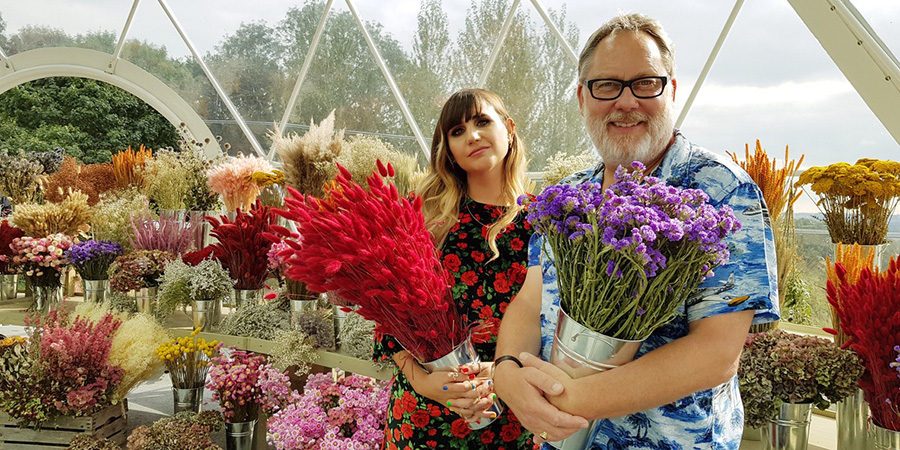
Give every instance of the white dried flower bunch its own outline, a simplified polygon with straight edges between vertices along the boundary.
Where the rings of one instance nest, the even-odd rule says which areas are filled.
[[[544,171],[543,180],[543,186],[547,186],[557,184],[564,178],[578,171],[586,169],[591,167],[597,163],[597,157],[592,151],[586,151],[574,155],[562,152],[558,152],[547,160],[547,165]]]
[[[283,162],[285,185],[293,188],[304,194],[309,194],[319,197],[323,195],[323,185],[334,178],[336,173],[335,160],[342,153],[344,130],[334,131],[335,116],[333,111],[318,126],[311,122],[309,130],[302,136],[292,133],[282,136],[277,126],[269,134],[273,146]]]
[[[367,177],[371,176],[373,171],[377,170],[376,161],[380,160],[383,164],[391,163],[396,171],[393,181],[401,195],[408,194],[414,185],[413,180],[418,167],[416,158],[398,150],[392,145],[372,136],[357,135],[349,138],[345,145],[345,149],[336,160],[350,172],[354,181],[367,188],[365,181]]]

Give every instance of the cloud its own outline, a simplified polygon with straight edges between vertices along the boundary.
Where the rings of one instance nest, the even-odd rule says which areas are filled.
[[[811,81],[789,81],[767,86],[705,84],[696,99],[694,105],[698,107],[710,106],[719,109],[734,109],[766,107],[785,107],[793,109],[803,109],[826,104],[844,95],[855,92],[849,82],[844,79],[826,79]]]

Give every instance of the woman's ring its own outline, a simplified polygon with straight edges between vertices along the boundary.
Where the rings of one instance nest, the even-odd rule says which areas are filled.
[[[548,438],[548,434],[546,431],[539,433],[539,436],[541,439],[546,441]]]

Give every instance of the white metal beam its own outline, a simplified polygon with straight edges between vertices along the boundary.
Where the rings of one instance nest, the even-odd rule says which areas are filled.
[[[477,86],[482,87],[486,87],[487,79],[492,70],[500,51],[507,36],[516,11],[521,0],[514,0],[504,22],[480,77]]]
[[[110,61],[107,68],[107,72],[114,74],[117,62],[120,58],[124,43],[138,7],[140,3],[140,0],[134,0],[133,4],[122,30],[117,44],[113,53],[113,57]]]
[[[787,0],[799,16],[868,106],[878,118],[895,140],[900,144],[900,70],[897,61],[890,53],[871,28],[848,0]]]
[[[539,0],[531,0],[531,2],[553,34],[554,34],[571,60],[577,65],[578,61],[578,57],[559,29],[549,16]]]
[[[731,29],[736,18],[742,7],[744,0],[737,0],[701,72],[675,124],[675,128],[680,128],[688,113],[713,64],[714,63],[721,48]]]
[[[380,69],[392,92],[405,119],[412,130],[421,149],[425,156],[426,160],[430,159],[430,148],[426,143],[417,123],[410,110],[392,75],[372,38],[361,19],[352,0],[345,0],[365,40],[376,63]]]
[[[176,16],[173,13],[166,0],[158,0],[158,2],[188,48],[217,93],[224,103],[229,112],[232,114],[238,125],[258,156],[266,159],[267,155],[249,128],[237,109],[211,71],[184,30]]]

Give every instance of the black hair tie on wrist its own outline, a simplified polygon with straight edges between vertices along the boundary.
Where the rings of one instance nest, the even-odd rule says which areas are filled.
[[[523,365],[519,360],[517,357],[510,355],[502,355],[494,360],[494,367],[505,361],[511,361],[515,362],[522,369]]]

